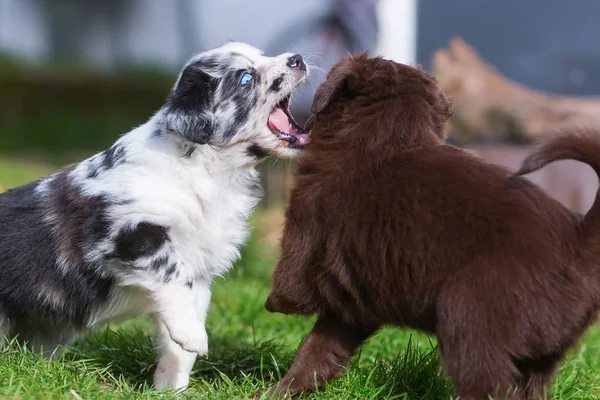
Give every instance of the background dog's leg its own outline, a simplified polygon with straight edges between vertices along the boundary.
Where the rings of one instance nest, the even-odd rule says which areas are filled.
[[[291,367],[285,376],[276,387],[272,388],[270,392],[284,393],[288,391],[292,394],[315,390],[315,380],[320,387],[337,376],[347,364],[359,345],[377,330],[347,324],[336,318],[326,317],[320,317],[310,333],[299,348],[295,359]]]
[[[168,329],[162,321],[159,315],[154,315],[157,325],[157,340],[160,353],[160,357],[154,377],[155,389],[160,390],[167,388],[171,388],[183,390],[187,388],[191,371],[198,354],[183,350],[178,344],[171,340]]]

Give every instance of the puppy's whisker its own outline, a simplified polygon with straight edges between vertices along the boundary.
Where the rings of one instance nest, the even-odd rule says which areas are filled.
[[[323,61],[323,53],[308,53],[306,56],[306,58],[310,61],[311,58],[315,58],[322,62]]]
[[[320,72],[325,72],[325,70],[321,67],[315,64],[310,62],[311,61],[307,61],[306,63],[309,67],[312,71],[312,69],[316,70]]]

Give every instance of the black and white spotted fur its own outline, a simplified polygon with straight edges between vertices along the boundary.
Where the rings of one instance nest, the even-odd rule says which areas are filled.
[[[107,150],[39,181],[0,194],[0,337],[16,336],[36,348],[43,346],[47,351],[107,322],[147,314],[156,317],[161,354],[155,376],[156,388],[186,388],[196,355],[208,352],[205,319],[210,300],[212,279],[225,273],[236,259],[248,233],[246,220],[257,203],[260,193],[256,163],[266,154],[291,157],[300,152],[275,136],[267,127],[268,113],[304,79],[307,73],[305,63],[288,63],[292,53],[267,58],[256,49],[243,43],[228,43],[222,47],[201,53],[190,60],[181,73],[164,106],[147,122],[123,136]],[[242,87],[239,76],[250,72],[255,80]]]

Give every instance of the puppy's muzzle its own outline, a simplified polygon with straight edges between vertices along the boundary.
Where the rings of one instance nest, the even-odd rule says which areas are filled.
[[[271,293],[268,297],[264,305],[266,310],[273,313],[291,314],[296,312],[297,308],[292,305],[291,303],[284,299],[279,296],[274,295]]]
[[[278,312],[278,309],[276,301],[274,300],[272,295],[269,295],[264,305],[265,309],[270,312]]]

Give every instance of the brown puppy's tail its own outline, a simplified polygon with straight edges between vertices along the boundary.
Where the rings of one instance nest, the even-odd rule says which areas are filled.
[[[520,168],[514,175],[524,175],[538,170],[550,163],[557,161],[570,159],[582,162],[589,165],[596,173],[600,178],[600,131],[594,131],[592,130],[575,133],[563,133],[550,136],[540,142],[538,146],[522,163]],[[591,240],[600,246],[600,192],[598,192],[591,208],[585,216],[583,225],[584,235],[584,239]]]

